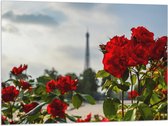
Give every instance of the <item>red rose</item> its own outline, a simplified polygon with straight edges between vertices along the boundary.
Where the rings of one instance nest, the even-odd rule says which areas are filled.
[[[27,69],[28,66],[24,64],[23,68],[21,64],[17,69],[17,67],[13,67],[12,71],[11,71],[14,75],[18,75],[22,73],[23,71]]]
[[[2,89],[2,100],[5,102],[14,101],[15,99],[19,94],[19,90],[15,89],[17,88],[13,86],[9,86]]]
[[[139,64],[142,65],[142,64],[145,65],[147,64],[149,59],[150,53],[152,49],[154,44],[155,44],[154,38],[154,34],[146,29],[145,27],[141,26],[140,27],[134,28],[131,29],[132,33],[131,39],[132,47],[132,52],[130,56],[132,60],[136,62],[136,63],[132,65],[133,64],[129,64],[129,66],[135,66]]]
[[[151,51],[151,55],[150,53],[151,59],[156,60],[158,60],[162,58],[163,57],[165,57],[167,46],[167,38],[168,37],[164,36],[160,38],[155,42],[155,43]]]
[[[126,46],[131,42],[126,38],[124,37],[126,36],[115,36],[111,39],[110,39],[109,43],[108,41],[106,45],[103,46],[105,46],[105,50],[108,52],[114,51],[113,50],[114,46],[122,47]]]
[[[141,45],[145,46],[149,47],[151,43],[154,43],[154,34],[146,29],[146,28],[142,26],[138,26],[140,27],[134,28],[131,29],[132,33],[131,39],[136,43],[134,44],[143,44]]]
[[[27,113],[33,109],[40,104],[36,103],[38,102],[33,102],[29,104],[21,105],[23,106],[23,110],[26,114]]]
[[[118,78],[121,78],[123,75],[128,66],[135,66],[137,65],[137,61],[133,58],[131,56],[133,52],[132,42],[123,36],[119,37],[120,36],[116,36],[111,39],[110,40],[105,46],[106,53],[104,55],[103,62],[104,66],[104,70],[108,72],[112,75]]]
[[[90,122],[91,120],[91,113],[89,113],[85,119],[78,118],[76,122]]]
[[[133,62],[128,64],[130,66],[135,66],[139,64],[142,65],[142,64],[145,65],[148,63],[149,55],[149,49],[148,49],[143,46],[144,45],[138,44],[132,48],[132,53],[131,53],[129,58],[133,60]]]
[[[46,87],[46,92],[49,92],[47,93],[54,91],[52,90],[56,89],[56,81],[54,80],[49,80],[51,81],[47,82]]]
[[[12,124],[16,124],[17,123],[12,120],[8,123]]]
[[[25,80],[20,80],[20,84],[23,90],[24,88],[24,90],[29,89],[30,90],[31,89],[31,85],[27,82],[23,81]]]
[[[72,91],[77,89],[77,80],[75,79],[76,80],[71,79],[71,76],[62,76],[58,77],[58,78],[56,82],[56,88],[58,88],[61,92],[61,94],[63,94],[69,91]]]
[[[123,48],[117,47],[113,47],[113,49],[111,50],[112,51],[104,54],[103,62],[104,66],[104,70],[108,72],[112,75],[118,78],[121,78],[122,77],[124,73],[127,68],[127,61],[128,63],[127,59],[128,61],[127,54],[121,49]]]
[[[53,100],[49,105],[48,103],[47,110],[48,114],[50,114],[54,117],[65,118],[65,110],[67,109],[68,105],[60,100],[58,99],[53,99]]]
[[[5,116],[1,115],[1,123],[4,124],[6,124],[4,123],[8,120],[7,119]]]
[[[131,99],[135,99],[138,95],[139,97],[139,95],[136,90],[134,90],[129,92],[128,93],[128,98]]]
[[[109,119],[104,117],[101,121],[102,122],[110,122],[110,120]]]

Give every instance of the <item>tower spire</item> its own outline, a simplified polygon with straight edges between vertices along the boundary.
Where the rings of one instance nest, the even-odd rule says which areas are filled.
[[[87,29],[86,36],[86,46],[85,59],[85,70],[89,68],[90,66],[89,67],[90,63],[90,58],[89,45],[89,36],[90,36],[88,31]]]

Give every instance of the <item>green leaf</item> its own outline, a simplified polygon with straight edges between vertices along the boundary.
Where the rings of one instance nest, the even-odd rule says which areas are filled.
[[[148,91],[152,91],[155,87],[155,81],[154,80],[150,78],[146,78],[145,84]]]
[[[56,123],[56,121],[50,118],[48,119],[44,122],[45,124],[50,123]]]
[[[29,115],[27,118],[27,119],[29,122],[33,122],[35,120],[39,118],[40,114],[39,112],[36,113],[32,115]]]
[[[130,70],[126,69],[122,77],[122,79],[124,82],[128,79],[129,75],[129,71]]]
[[[164,76],[159,76],[158,80],[159,82],[163,87],[166,86],[166,85],[165,81]]]
[[[128,91],[129,90],[129,86],[124,84],[123,85],[121,84],[117,84],[117,87],[122,90],[124,91]]]
[[[104,78],[110,76],[110,74],[104,70],[99,70],[96,75],[97,78]]]
[[[66,119],[62,118],[55,118],[56,122],[59,121],[61,123],[66,123]]]
[[[145,100],[145,96],[141,95],[142,96],[137,96],[137,100],[140,101],[144,101]]]
[[[134,73],[131,77],[133,85],[137,82],[136,81],[137,78],[135,74]]]
[[[17,80],[13,80],[13,82],[15,85],[16,86],[20,86],[20,82]]]
[[[24,102],[25,103],[27,104],[30,103],[30,96],[23,96],[22,99]]]
[[[167,103],[165,103],[167,102],[163,103],[158,107],[158,111],[161,113],[167,113]]]
[[[141,65],[141,70],[146,70],[146,66],[145,65]]]
[[[150,103],[153,104],[154,104],[160,101],[161,100],[158,95],[157,95],[154,91],[150,100]]]
[[[12,81],[16,81],[13,79],[9,79],[6,81],[1,83],[6,83]]]
[[[113,100],[108,98],[109,99],[105,99],[103,103],[103,111],[105,116],[110,119],[111,118],[116,115],[118,108],[119,103],[118,103]]]
[[[117,98],[113,98],[113,100],[116,104],[118,104],[116,103],[121,104],[120,100]]]
[[[83,101],[82,102],[82,97],[78,94],[74,94],[76,95],[73,95],[72,99],[72,103],[74,107],[78,109],[81,105]]]
[[[114,90],[117,94],[118,93],[121,91],[117,86],[114,86],[113,88],[113,92]]]
[[[147,105],[143,103],[140,103],[138,106],[138,108],[141,114],[141,118],[144,120],[152,120],[153,118],[153,113],[151,108]]]
[[[38,77],[37,80],[39,83],[45,84],[53,78],[46,76],[40,76],[42,77]]]
[[[124,117],[124,121],[134,121],[136,118],[136,109],[131,109],[133,110],[128,110],[126,113]]]
[[[42,95],[43,95],[47,94],[46,89],[47,88],[43,85],[40,85],[35,88],[34,93],[41,96]]]
[[[29,76],[25,74],[21,73],[23,74],[20,74],[16,76],[15,76],[17,80],[22,79],[28,79]]]
[[[95,99],[91,96],[87,94],[81,94],[82,98],[89,103],[93,105],[96,103]]]
[[[11,109],[9,108],[3,107],[3,109],[1,109],[2,112],[7,114],[8,113],[12,112],[11,111]]]
[[[106,80],[102,87],[102,91],[103,90],[107,88],[111,85],[112,85],[112,81],[110,80]]]
[[[69,116],[67,113],[66,116],[70,121],[75,122],[76,122],[76,120],[73,116]]]
[[[152,97],[153,91],[155,87],[155,81],[150,78],[146,78],[145,84],[146,86],[146,90],[145,88],[144,94],[145,98],[144,103],[149,104],[150,102],[150,98]]]
[[[133,103],[130,107],[131,108],[137,108],[138,104],[137,103]]]

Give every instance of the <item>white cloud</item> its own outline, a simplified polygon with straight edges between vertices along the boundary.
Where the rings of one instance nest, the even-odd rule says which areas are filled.
[[[130,32],[130,28],[128,29],[124,29],[124,21],[122,17],[116,14],[111,5],[105,4],[74,4],[66,3],[44,2],[3,2],[2,7],[2,14],[12,11],[15,16],[13,17],[24,16],[28,16],[33,15],[37,20],[38,15],[46,17],[50,17],[56,21],[60,24],[56,26],[52,25],[48,26],[47,24],[41,23],[41,25],[37,25],[38,22],[25,23],[22,19],[22,24],[10,19],[2,19],[2,25],[3,29],[2,36],[2,53],[6,58],[2,57],[2,67],[3,65],[2,74],[5,78],[7,72],[11,67],[21,63],[28,63],[30,70],[30,74],[36,75],[42,71],[46,68],[50,69],[50,68],[54,67],[59,73],[63,74],[68,72],[72,72],[81,73],[84,67],[85,41],[85,34],[87,30],[90,32],[90,45],[91,61],[91,65],[96,71],[103,68],[102,63],[102,59],[103,55],[99,50],[99,44],[108,42],[109,38],[115,35],[122,35],[126,31]],[[14,34],[12,33],[18,31],[18,34]],[[21,21],[19,19],[16,21]]]

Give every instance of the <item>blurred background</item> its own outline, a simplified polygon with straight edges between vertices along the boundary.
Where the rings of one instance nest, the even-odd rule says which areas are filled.
[[[132,27],[143,26],[155,34],[155,39],[162,36],[167,35],[167,6],[165,5],[121,4],[90,3],[72,3],[50,2],[32,2],[6,1],[2,1],[2,73],[2,81],[8,80],[10,71],[14,66],[18,66],[21,64],[28,64],[28,68],[27,73],[31,75],[35,78],[45,74],[55,77],[68,74],[79,79],[78,92],[85,93],[92,95],[95,99],[100,100],[103,98],[103,94],[99,88],[103,82],[95,78],[96,72],[99,70],[103,69],[102,61],[103,55],[99,49],[99,45],[103,43],[105,44],[110,38],[116,35],[120,36],[124,35],[130,39],[131,32],[130,30]]]

